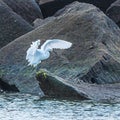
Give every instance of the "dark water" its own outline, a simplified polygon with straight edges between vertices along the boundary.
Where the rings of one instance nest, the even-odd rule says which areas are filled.
[[[120,104],[104,104],[91,101],[81,101],[67,100],[49,99],[40,99],[39,97],[35,96],[20,94],[16,93],[12,94],[5,93],[0,95],[0,120],[120,120]]]

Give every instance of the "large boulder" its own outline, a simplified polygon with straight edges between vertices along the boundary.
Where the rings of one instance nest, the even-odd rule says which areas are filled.
[[[69,4],[75,1],[84,2],[85,3],[89,3],[94,5],[100,9],[104,12],[105,12],[108,7],[114,2],[117,0],[51,0],[53,1],[48,0],[42,4],[40,4],[40,7],[44,17],[46,18],[46,17],[54,15],[55,13],[56,12],[64,7],[64,6]]]
[[[21,17],[14,12],[13,12],[11,8],[10,8],[1,0],[0,1],[0,48],[4,46],[15,39],[16,38],[32,30],[33,30],[32,26],[28,23]]]
[[[120,0],[118,0],[112,4],[111,5],[107,10],[106,13],[112,20],[120,26]]]
[[[2,0],[11,8],[13,8],[11,9],[22,17],[27,21],[32,24],[33,21],[38,18],[43,18],[42,15],[41,11],[38,5],[35,1],[36,0]]]
[[[65,84],[66,92],[69,88],[81,96],[81,98],[91,99],[103,101],[120,101],[120,97],[119,93],[120,89],[120,69],[119,71],[120,65],[120,30],[117,25],[102,12],[97,8],[91,4],[87,4],[76,2],[64,8],[60,16],[59,16],[45,24],[30,32],[18,38],[13,42],[0,50],[0,60],[1,80],[11,85],[15,85],[19,91],[24,92],[35,94],[39,94],[44,95],[41,90],[39,85],[41,80],[38,77],[36,80],[36,74],[35,70],[31,67],[27,66],[27,63],[25,59],[26,51],[29,47],[32,41],[34,41],[37,39],[41,39],[41,44],[47,39],[57,38],[72,42],[73,46],[68,50],[55,50],[53,53],[52,51],[49,59],[43,61],[38,68],[41,69],[47,69],[53,76],[55,78],[54,83],[59,83],[58,81],[64,80],[62,83],[60,82],[61,85]],[[44,87],[44,90],[47,91],[47,87]],[[60,79],[56,79],[54,75],[58,77]],[[55,88],[54,90],[51,92],[55,92]],[[69,91],[68,94],[72,94]],[[57,84],[53,84],[54,86]],[[48,79],[49,81],[53,82]]]

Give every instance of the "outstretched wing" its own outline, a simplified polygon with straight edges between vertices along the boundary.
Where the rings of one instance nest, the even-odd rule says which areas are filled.
[[[41,50],[46,51],[51,51],[53,49],[67,49],[71,47],[73,45],[71,44],[73,43],[62,40],[58,39],[51,39],[53,40],[48,40],[41,46]]]

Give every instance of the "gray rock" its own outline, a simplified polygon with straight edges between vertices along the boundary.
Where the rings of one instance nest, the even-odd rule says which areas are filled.
[[[115,85],[111,84],[102,85],[94,84],[90,84],[83,82],[82,82],[79,84],[73,83],[75,84],[70,84],[69,82],[64,79],[63,79],[60,77],[56,76],[53,74],[44,69],[43,69],[39,71],[38,70],[37,75],[36,75],[40,85],[46,96],[48,96],[57,98],[61,98],[78,99],[84,100],[87,99],[91,99],[99,102],[110,103],[115,103],[120,101],[120,96],[119,92],[120,88],[120,83],[114,84]]]
[[[16,86],[12,85],[9,84],[5,82],[0,79],[0,93],[5,92],[3,91],[8,92],[19,92],[19,91]]]
[[[0,1],[0,48],[4,46],[15,39],[16,38],[32,30],[33,30],[32,26],[23,19],[21,18],[23,17],[21,17],[11,10],[12,9],[8,7],[4,2]]]
[[[56,18],[54,17],[47,17],[49,18],[41,19],[37,19],[33,22],[34,26],[34,28],[36,28],[43,25],[48,24],[46,23],[50,22]]]
[[[1,79],[6,82],[10,84],[14,85],[22,92],[41,94],[44,95],[39,87],[39,83],[35,77],[36,73],[32,68],[27,66],[25,59],[26,51],[29,47],[32,41],[37,39],[41,39],[41,44],[47,39],[57,38],[72,42],[73,46],[69,49],[65,50],[54,50],[51,54],[50,58],[42,62],[42,63],[37,67],[41,69],[45,69],[62,80],[64,79],[63,83],[68,85],[74,89],[79,95],[87,98],[88,99],[92,99],[105,102],[107,101],[116,102],[120,101],[119,88],[120,90],[120,73],[119,69],[120,63],[120,30],[118,26],[102,12],[99,9],[92,5],[75,2],[67,7],[66,6],[65,12],[61,13],[62,14],[51,21],[37,28],[29,33],[18,38],[13,42],[0,50],[0,61]]]
[[[56,76],[48,71],[43,69],[39,71],[38,71],[36,75],[37,78],[41,87],[41,88],[47,97],[48,96],[58,98],[69,98],[73,99],[71,98],[78,99],[86,99],[89,97],[85,95],[87,94],[84,94],[84,92],[80,93],[79,92],[74,86],[68,83],[63,79],[60,77]]]
[[[120,0],[115,1],[112,5],[111,3],[111,6],[107,9],[106,13],[113,21],[119,25],[120,23]]]
[[[40,3],[38,4],[44,4],[48,2],[55,1],[53,0],[38,0],[36,1]]]
[[[40,4],[40,7],[44,17],[45,18],[49,16],[49,17],[54,15],[57,11],[63,8],[67,5],[68,5],[73,2],[76,1],[78,1],[82,3],[87,3],[95,5],[97,7],[104,12],[105,12],[108,7],[114,2],[117,0],[40,0],[42,1],[46,1],[42,4]]]
[[[35,1],[36,0],[2,0],[11,8],[13,8],[11,9],[22,17],[28,22],[32,24],[33,21],[38,18],[43,18],[42,15],[41,11],[39,7]]]

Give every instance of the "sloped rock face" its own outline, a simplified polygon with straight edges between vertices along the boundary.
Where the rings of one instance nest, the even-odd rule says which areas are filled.
[[[118,0],[112,4],[111,5],[107,10],[106,13],[112,20],[116,22],[119,26],[120,28],[120,0]]]
[[[32,30],[33,30],[32,26],[23,19],[21,18],[23,17],[21,17],[12,11],[11,8],[8,7],[4,2],[0,1],[0,48],[4,46],[15,39],[16,38]]]
[[[119,82],[120,78],[119,77],[120,73],[119,68],[120,70],[120,63],[107,54],[106,54],[104,55],[103,55],[101,59],[92,67],[91,68],[88,73],[81,78],[84,82],[95,83],[99,84],[114,83],[119,83],[120,81]]]
[[[77,83],[72,84],[65,80],[60,77],[56,76],[53,74],[44,69],[43,69],[39,71],[38,70],[37,75],[36,75],[40,85],[46,96],[54,97],[59,98],[79,99],[83,100],[88,99],[96,100],[97,101],[107,103],[112,102],[110,103],[119,102],[120,100],[120,92],[119,94],[120,87],[120,83],[114,84],[105,84],[107,85],[101,84],[102,85],[94,84],[89,84],[85,82],[81,82],[76,84]]]
[[[41,11],[39,7],[35,1],[36,0],[2,0],[11,8],[13,8],[11,9],[22,17],[28,22],[32,24],[33,21],[38,18],[43,18],[42,15]]]
[[[89,97],[85,95],[87,94],[81,93],[80,95],[79,91],[77,91],[76,87],[75,87],[68,83],[63,79],[57,76],[56,76],[48,71],[46,70],[41,70],[37,72],[36,76],[42,89],[46,96],[49,96],[57,98],[68,98],[81,99],[83,100],[88,98]]]
[[[27,64],[25,60],[26,51],[29,47],[31,42],[37,39],[41,39],[41,44],[47,39],[57,38],[72,42],[73,46],[67,50],[56,50],[52,52],[50,58],[44,61],[40,64],[39,69],[45,68],[54,75],[59,77],[60,79],[64,79],[65,84],[72,86],[81,97],[82,99],[83,93],[86,98],[97,100],[112,101],[119,101],[120,99],[119,93],[120,87],[119,85],[120,81],[120,73],[119,69],[120,63],[120,30],[117,25],[104,14],[97,8],[91,5],[76,2],[66,7],[61,15],[34,30],[27,34],[21,37],[16,39],[16,40],[0,50],[0,61],[1,79],[8,83],[17,87],[19,91],[39,94],[43,91],[40,90],[39,82],[35,79],[36,72],[26,65]],[[115,91],[115,96],[112,94],[114,93],[110,91]],[[114,83],[118,83],[117,85]]]

